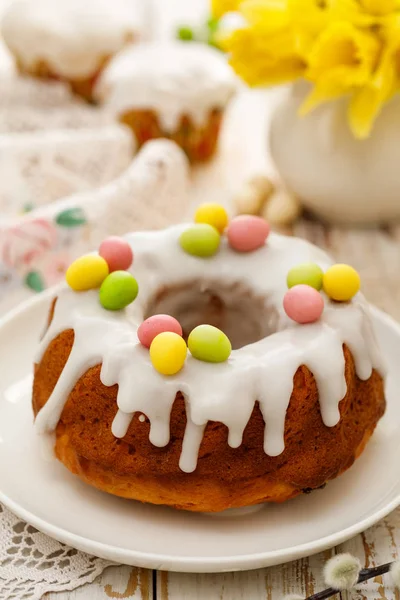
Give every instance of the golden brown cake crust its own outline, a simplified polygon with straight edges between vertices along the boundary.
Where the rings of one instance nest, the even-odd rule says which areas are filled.
[[[139,147],[151,139],[162,138],[167,138],[172,140],[178,144],[186,153],[190,161],[195,162],[200,162],[209,160],[215,152],[218,140],[222,119],[223,111],[216,109],[210,112],[207,121],[203,127],[194,124],[189,115],[182,115],[175,131],[169,132],[163,129],[155,112],[151,110],[132,110],[125,113],[120,117],[121,122],[130,127],[134,133],[138,143]]]
[[[69,397],[56,430],[56,454],[68,469],[96,488],[121,496],[157,504],[167,504],[181,509],[211,512],[269,501],[282,501],[321,486],[351,466],[363,449],[385,409],[383,380],[375,370],[368,381],[358,380],[351,352],[344,346],[346,368],[347,394],[340,404],[341,419],[337,426],[329,428],[322,423],[316,384],[311,372],[302,365],[295,374],[293,391],[286,417],[284,453],[276,457],[267,456],[263,451],[264,422],[257,403],[245,431],[242,445],[236,449],[229,447],[227,441],[227,429],[222,423],[208,422],[200,450],[197,469],[192,473],[183,473],[178,466],[186,420],[184,400],[178,393],[171,413],[171,440],[165,448],[154,447],[149,440],[149,421],[139,421],[139,413],[135,416],[125,437],[121,440],[113,437],[111,425],[117,411],[117,386],[107,387],[100,382],[100,365],[90,369],[79,379]],[[36,415],[48,400],[67,360],[73,344],[74,332],[68,329],[50,343],[40,364],[35,366],[33,393],[33,410]]]

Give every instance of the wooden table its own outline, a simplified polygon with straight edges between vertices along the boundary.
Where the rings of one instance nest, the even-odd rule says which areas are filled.
[[[295,593],[306,596],[325,588],[321,576],[323,563],[335,553],[350,552],[358,556],[362,563],[369,566],[380,564],[396,558],[400,547],[400,508],[373,528],[340,546],[326,552],[281,566],[253,571],[212,575],[204,575],[157,572],[123,566],[109,568],[94,583],[71,592],[47,595],[47,600],[105,600],[109,599],[174,600],[281,600],[284,594]],[[351,262],[361,273],[364,290],[370,301],[400,321],[400,225],[383,229],[347,231],[322,225],[304,218],[287,233],[304,237],[331,252],[338,261]],[[209,167],[197,169],[194,175],[192,204],[196,204],[201,199],[221,201],[228,204],[233,191],[247,175],[270,167],[265,151],[267,137],[266,128],[270,105],[262,94],[245,94],[233,106],[226,125],[220,156]],[[171,24],[188,18],[194,20],[205,11],[206,0],[164,0],[157,3],[157,10],[152,9],[156,19],[153,23],[153,34],[162,35],[171,28]],[[342,600],[400,600],[400,594],[392,588],[388,578],[379,577],[360,588],[360,593],[341,594]]]

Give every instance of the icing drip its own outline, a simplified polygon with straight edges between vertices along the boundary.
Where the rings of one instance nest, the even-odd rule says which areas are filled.
[[[101,66],[103,59],[121,50],[128,40],[128,36],[133,37],[142,29],[141,5],[130,0],[47,0],[14,0],[4,15],[1,26],[1,32],[7,45],[17,56],[20,62],[27,68],[36,68],[42,60],[58,75],[78,79],[92,76]]]
[[[179,466],[181,470],[187,473],[193,472],[196,468],[198,454],[206,425],[196,425],[189,416],[187,423],[182,444],[182,450],[179,462]]]
[[[195,123],[201,126],[207,120],[210,111],[216,108],[224,108],[236,89],[236,80],[232,70],[218,51],[201,43],[169,42],[148,43],[130,47],[116,56],[105,71],[96,87],[95,96],[107,105],[118,115],[131,110],[155,110],[165,131],[175,131],[183,114],[189,115]]]
[[[49,400],[37,416],[36,425],[38,432],[52,432],[55,428],[69,394],[80,377],[91,367],[101,363],[101,382],[107,386],[118,384],[117,411],[111,430],[116,437],[124,437],[136,412],[146,415],[150,422],[150,441],[154,446],[165,447],[170,440],[170,415],[176,395],[180,391],[185,399],[187,420],[179,466],[185,472],[195,471],[199,449],[207,421],[217,421],[226,425],[229,431],[228,444],[234,448],[240,446],[244,430],[257,400],[266,423],[264,449],[269,456],[278,456],[284,449],[284,430],[286,413],[293,387],[293,378],[300,365],[306,365],[314,375],[318,388],[323,423],[331,428],[339,422],[339,403],[346,393],[344,369],[343,343],[348,346],[353,355],[358,376],[364,380],[369,378],[373,368],[383,371],[366,303],[362,295],[358,294],[351,303],[338,304],[327,301],[321,320],[310,325],[298,325],[289,320],[283,312],[282,299],[286,289],[286,273],[294,263],[314,261],[325,270],[332,262],[321,250],[302,240],[271,234],[265,247],[248,255],[233,252],[224,241],[219,253],[210,260],[199,259],[182,252],[177,241],[185,225],[170,228],[160,232],[135,233],[127,238],[133,249],[135,260],[132,270],[139,283],[139,297],[128,309],[115,313],[101,308],[97,291],[77,293],[65,288],[59,294],[52,322],[40,345],[36,359],[39,363],[50,341],[64,330],[73,329],[75,336],[73,347],[62,374]],[[183,369],[176,376],[164,377],[152,368],[148,350],[138,343],[137,328],[146,315],[147,307],[159,289],[171,285],[189,285],[194,281],[204,281],[204,289],[218,289],[218,282],[246,285],[257,295],[266,297],[277,313],[277,331],[259,341],[233,351],[229,360],[224,363],[215,364],[198,361],[189,355]]]

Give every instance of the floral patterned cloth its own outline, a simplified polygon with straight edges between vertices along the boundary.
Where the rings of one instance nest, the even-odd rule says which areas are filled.
[[[62,278],[71,260],[71,246],[82,237],[87,221],[83,209],[77,207],[64,210],[56,214],[54,218],[47,218],[42,217],[25,220],[18,224],[0,232],[0,296],[7,291],[7,286],[19,285],[23,284],[37,293],[54,284]]]
[[[0,75],[0,315],[31,295],[62,280],[69,264],[79,255],[92,250],[103,237],[110,234],[119,235],[131,230],[163,227],[181,217],[185,204],[189,167],[178,146],[164,141],[147,145],[133,161],[135,142],[130,131],[114,122],[104,109],[90,106],[72,95],[68,88],[59,82],[43,82],[32,78]]]
[[[35,210],[11,222],[0,221],[0,315],[34,293],[39,292],[63,279],[67,266],[78,256],[94,249],[106,235],[120,235],[135,230],[162,228],[182,218],[186,210],[189,179],[189,172],[187,160],[182,151],[172,142],[165,140],[156,140],[145,145],[126,171],[114,180],[95,190],[87,190]]]

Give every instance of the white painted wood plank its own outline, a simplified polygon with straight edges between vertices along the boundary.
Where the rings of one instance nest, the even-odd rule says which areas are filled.
[[[281,600],[284,594],[295,593],[305,596],[310,595],[324,587],[321,576],[324,562],[334,554],[332,550],[302,560],[275,567],[253,571],[219,574],[200,574],[158,573],[157,586],[159,600]]]
[[[398,509],[382,521],[362,534],[338,547],[338,552],[349,552],[355,555],[360,559],[362,564],[369,567],[386,563],[398,558],[400,539],[400,509]],[[400,594],[398,590],[395,590],[389,574],[384,576],[376,578],[359,587],[357,591],[343,594],[343,600],[374,600],[382,598],[386,600],[399,600]]]
[[[73,591],[47,594],[45,600],[107,600],[111,599],[130,600],[154,600],[152,592],[152,571],[144,569],[139,569],[126,566],[116,566],[107,569],[91,584],[80,587]]]

